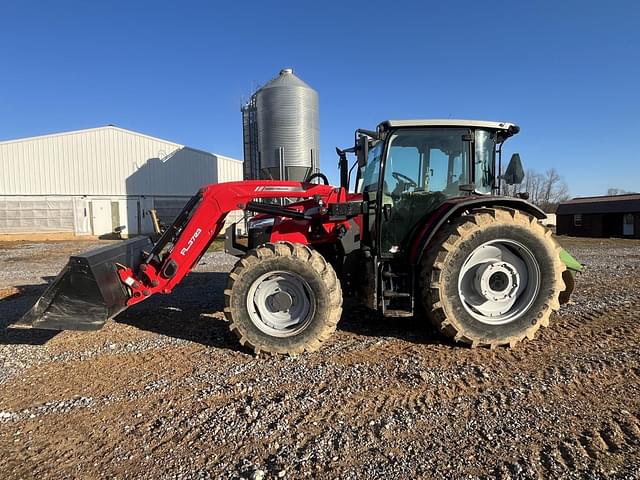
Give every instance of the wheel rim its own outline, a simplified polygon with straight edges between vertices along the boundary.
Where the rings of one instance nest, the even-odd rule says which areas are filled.
[[[527,247],[516,241],[504,239],[498,239],[481,244],[467,257],[460,272],[458,280],[458,292],[465,310],[478,321],[491,325],[502,325],[512,322],[527,312],[537,297],[540,287],[540,267],[534,255]]]
[[[278,337],[288,337],[296,335],[308,327],[315,313],[316,303],[315,295],[307,282],[299,275],[293,272],[273,271],[262,275],[254,281],[249,290],[247,298],[247,308],[251,320],[258,329],[271,336]]]

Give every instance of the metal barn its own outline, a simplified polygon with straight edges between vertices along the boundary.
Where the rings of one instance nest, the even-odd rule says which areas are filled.
[[[243,165],[241,161],[114,126],[95,128],[0,142],[0,236],[7,238],[27,237],[62,238],[87,235],[108,236],[120,227],[124,227],[123,234],[127,236],[153,232],[153,225],[149,212],[155,208],[162,223],[169,224],[188,199],[204,184],[243,180]],[[228,223],[241,217],[241,212],[234,212],[228,218]]]

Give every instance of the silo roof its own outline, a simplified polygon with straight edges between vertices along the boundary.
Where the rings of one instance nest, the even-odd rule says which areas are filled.
[[[282,87],[300,87],[309,89],[313,89],[310,86],[294,74],[292,69],[288,68],[280,71],[279,75],[268,82],[262,87],[258,90],[262,90],[267,88]]]

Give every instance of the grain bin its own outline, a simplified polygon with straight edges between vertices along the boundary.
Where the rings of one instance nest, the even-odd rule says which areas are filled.
[[[260,178],[303,180],[311,173],[317,171],[319,163],[319,113],[317,92],[294,74],[292,69],[283,69],[278,76],[270,81],[255,93],[255,107],[256,113],[259,174]]]

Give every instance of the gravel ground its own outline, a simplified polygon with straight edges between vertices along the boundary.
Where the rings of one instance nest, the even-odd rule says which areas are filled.
[[[640,478],[640,245],[639,241],[568,239],[560,240],[589,269],[579,279],[573,302],[552,318],[551,327],[514,349],[476,350],[451,345],[420,322],[410,319],[381,319],[355,306],[347,305],[337,332],[321,351],[294,358],[255,357],[241,348],[227,329],[222,315],[222,290],[235,259],[220,253],[207,253],[196,270],[169,296],[152,298],[118,316],[99,332],[45,332],[5,329],[0,336],[0,478],[403,478]],[[0,244],[0,327],[15,322],[43,290],[45,280],[58,272],[72,253],[94,248],[97,243],[42,243]]]

